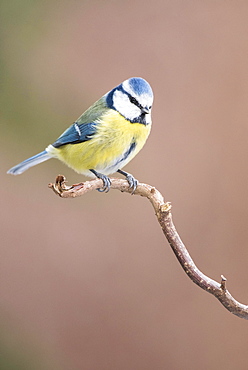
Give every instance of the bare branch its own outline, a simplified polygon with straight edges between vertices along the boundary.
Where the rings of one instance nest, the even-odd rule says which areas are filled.
[[[248,319],[248,306],[240,303],[234,299],[226,288],[226,278],[221,274],[221,282],[219,283],[205,275],[197,268],[195,264],[178,234],[172,220],[171,207],[170,203],[164,203],[164,199],[160,192],[150,185],[140,183],[134,193],[134,195],[139,195],[148,198],[154,209],[159,223],[171,247],[183,269],[192,281],[204,290],[214,295],[226,309],[235,315],[241,318]],[[59,175],[56,179],[55,184],[49,184],[49,187],[53,189],[56,194],[63,198],[71,198],[81,196],[88,192],[102,187],[102,180],[97,179],[74,185],[68,187],[65,183],[65,176]],[[132,193],[126,180],[121,179],[111,178],[111,189],[117,189],[123,192]]]

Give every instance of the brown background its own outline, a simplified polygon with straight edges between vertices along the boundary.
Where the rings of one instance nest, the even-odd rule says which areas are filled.
[[[248,252],[248,175],[248,3],[244,1],[123,1],[11,1],[3,0],[1,15],[2,46],[1,145],[1,251],[0,316],[1,368],[26,369],[146,370],[175,369],[247,369],[248,323],[228,313],[217,300],[191,283],[179,265],[163,236],[150,205],[145,199],[113,191],[106,194],[95,192],[74,200],[61,200],[46,187],[58,173],[64,173],[70,182],[83,181],[81,177],[54,159],[17,177],[6,176],[6,169],[45,148],[95,100],[127,77],[142,76],[152,84],[155,96],[152,133],[144,149],[126,168],[141,181],[156,186],[172,204],[174,221],[194,260],[204,273],[218,280],[223,273],[228,279],[228,288],[236,299],[248,304],[247,280]]]

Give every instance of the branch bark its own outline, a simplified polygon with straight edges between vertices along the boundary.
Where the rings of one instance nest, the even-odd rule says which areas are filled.
[[[203,274],[197,267],[191,257],[177,232],[172,220],[171,205],[169,202],[165,203],[162,195],[156,188],[149,185],[140,183],[134,193],[134,195],[139,195],[147,198],[151,203],[154,209],[158,221],[174,253],[180,264],[190,279],[201,288],[215,296],[225,308],[233,314],[244,319],[248,319],[248,306],[241,303],[234,299],[230,293],[226,288],[226,278],[221,275],[221,281],[220,283]],[[57,176],[55,184],[49,184],[49,187],[58,195],[63,198],[73,198],[84,195],[88,192],[102,187],[102,180],[96,179],[79,184],[68,186],[66,184],[64,175]],[[116,189],[122,192],[132,193],[126,180],[121,179],[111,178],[111,189]]]

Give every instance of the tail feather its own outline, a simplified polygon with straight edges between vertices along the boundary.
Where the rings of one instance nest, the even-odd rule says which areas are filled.
[[[29,168],[45,161],[51,158],[51,157],[46,150],[32,157],[27,159],[13,167],[6,173],[10,174],[17,175],[22,173],[28,169]]]

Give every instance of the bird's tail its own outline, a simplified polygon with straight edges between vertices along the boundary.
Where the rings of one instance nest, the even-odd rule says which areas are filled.
[[[31,167],[43,162],[51,158],[51,157],[46,150],[32,157],[27,159],[13,167],[6,173],[10,174],[17,175],[22,173]]]

